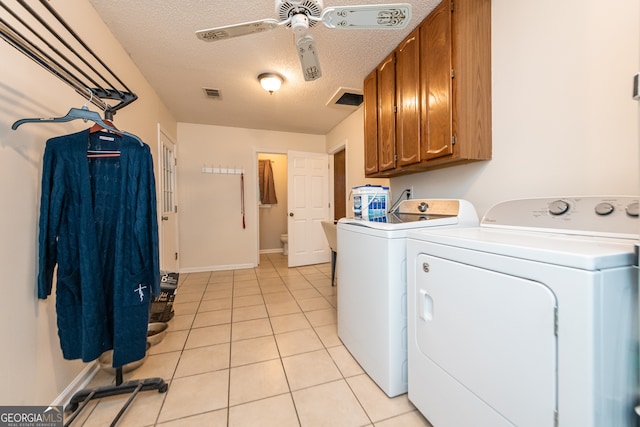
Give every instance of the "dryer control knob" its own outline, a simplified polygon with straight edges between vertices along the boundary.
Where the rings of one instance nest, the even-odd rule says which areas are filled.
[[[596,205],[595,210],[596,214],[603,216],[611,214],[614,210],[614,206],[609,203],[605,202],[603,202]]]
[[[429,206],[428,205],[426,202],[421,202],[417,207],[419,211],[423,213],[426,212]]]
[[[565,213],[569,210],[569,204],[566,202],[562,200],[557,200],[549,204],[548,210],[550,214],[555,215],[561,215]]]
[[[634,217],[638,217],[640,212],[640,206],[638,202],[635,202],[628,205],[627,205],[625,209],[628,216]]]

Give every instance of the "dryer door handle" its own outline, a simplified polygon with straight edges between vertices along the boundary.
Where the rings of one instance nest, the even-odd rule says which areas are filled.
[[[433,301],[432,297],[428,294],[426,290],[420,289],[418,294],[419,316],[423,321],[431,321],[433,318]]]

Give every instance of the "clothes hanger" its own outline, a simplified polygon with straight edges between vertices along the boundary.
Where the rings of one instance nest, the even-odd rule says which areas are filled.
[[[105,119],[102,124],[96,122],[89,130],[89,133],[93,133],[105,131],[105,130],[116,134],[120,136],[122,135],[122,133],[113,131],[104,127],[103,124],[107,124],[111,128],[117,130],[117,128],[113,125],[111,120],[113,116],[113,112],[110,110],[105,110]],[[111,158],[120,156],[120,150],[95,150],[87,149],[87,158]],[[91,95],[91,97],[84,107],[92,100],[93,95],[90,89],[88,89]]]
[[[87,150],[87,158],[100,158],[119,157],[120,155],[120,151],[114,150]]]
[[[40,123],[57,122],[66,122],[78,119],[81,119],[85,121],[90,120],[101,126],[105,129],[112,131],[116,133],[120,133],[120,131],[112,127],[104,122],[98,113],[90,110],[85,105],[81,108],[71,108],[65,116],[52,118],[27,118],[21,119],[13,123],[12,130],[16,130],[22,124],[34,122]]]
[[[142,147],[144,144],[141,139],[137,136],[128,132],[119,130],[115,128],[111,125],[106,123],[98,113],[88,109],[86,104],[81,108],[71,108],[65,116],[52,118],[27,118],[21,119],[15,122],[11,125],[12,130],[16,130],[20,125],[27,123],[34,123],[67,122],[79,119],[85,120],[85,122],[89,120],[100,126],[102,129],[113,132],[119,135],[125,135],[136,139]],[[91,97],[93,96],[93,92],[91,90]]]
[[[121,136],[122,132],[117,129],[110,120],[104,119],[101,124],[96,122],[90,129],[90,133],[94,133],[102,131],[106,131],[117,134],[117,135]],[[107,127],[103,126],[106,125]]]
[[[124,135],[132,137],[138,141],[142,147],[144,144],[141,139],[137,136],[128,132],[119,130],[111,126],[104,121],[98,113],[90,110],[85,106],[81,108],[71,108],[65,116],[53,118],[26,118],[15,121],[11,127],[15,131],[21,124],[36,122],[34,123],[66,122],[81,119],[85,121],[90,120],[104,129],[115,133],[119,135]]]

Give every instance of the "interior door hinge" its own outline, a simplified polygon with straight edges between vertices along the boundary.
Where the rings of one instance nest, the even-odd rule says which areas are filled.
[[[454,69],[451,69],[451,79],[454,79],[455,77],[455,73]]]
[[[451,3],[451,12],[454,12],[454,1],[452,0]]]
[[[174,213],[177,213],[178,212],[178,208],[176,204],[174,207]]]
[[[178,258],[178,252],[175,252],[175,259],[177,262]]]

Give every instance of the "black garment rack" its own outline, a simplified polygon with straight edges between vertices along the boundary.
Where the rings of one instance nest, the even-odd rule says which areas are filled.
[[[112,120],[116,111],[135,101],[137,97],[105,63],[81,38],[46,0],[31,1],[29,5],[26,0],[14,0],[11,7],[8,0],[0,0],[0,37],[19,51],[72,88],[89,102],[101,109],[104,113],[105,119]],[[92,399],[132,393],[111,424],[115,426],[139,391],[156,390],[162,393],[167,392],[168,386],[162,378],[152,378],[123,382],[123,367],[116,367],[115,385],[82,390],[76,393],[71,399],[66,409],[70,414],[64,426],[69,426]]]
[[[4,11],[0,19],[0,37],[19,51],[71,87],[79,94],[105,112],[105,118],[111,120],[116,111],[135,101],[137,97],[91,48],[87,45],[50,4],[48,0],[39,0],[39,5],[29,5],[26,0],[14,0],[14,7],[8,6],[6,0],[1,0],[0,5]],[[109,103],[104,100],[113,100],[118,103]]]

